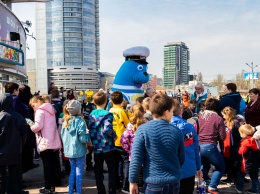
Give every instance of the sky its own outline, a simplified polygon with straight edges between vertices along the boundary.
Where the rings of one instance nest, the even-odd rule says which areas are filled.
[[[101,66],[100,71],[107,72],[115,74],[124,61],[123,52],[126,49],[133,46],[147,46],[150,50],[150,55],[147,59],[148,63],[148,73],[162,77],[163,59],[163,48],[167,43],[180,41],[184,42],[189,49],[190,53],[190,74],[196,74],[201,71],[205,82],[209,82],[216,78],[216,74],[223,74],[227,80],[234,78],[236,73],[241,73],[241,70],[252,71],[245,63],[253,63],[258,66],[254,71],[260,71],[260,0],[195,0],[141,0],[99,0],[100,26],[100,58]],[[35,29],[35,20],[34,3],[21,3],[17,4],[13,4],[13,11],[22,21],[29,20],[33,23],[29,33],[33,32],[36,38]],[[30,50],[27,50],[27,58],[35,58],[35,40],[29,37],[27,40]]]

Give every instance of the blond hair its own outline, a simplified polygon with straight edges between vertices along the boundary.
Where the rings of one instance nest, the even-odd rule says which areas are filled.
[[[149,110],[149,106],[151,99],[150,97],[147,97],[143,99],[142,104],[142,105],[145,110]]]
[[[64,128],[66,128],[66,130],[69,126],[69,121],[72,116],[73,115],[70,115],[66,108],[66,106],[67,104],[63,106],[63,110],[64,116],[63,115],[64,123]]]
[[[144,109],[141,104],[136,104],[132,106],[132,116],[130,118],[130,123],[134,125],[133,131],[135,132],[140,125],[144,123],[143,120],[143,116],[145,112]]]
[[[47,94],[42,94],[41,96],[44,100],[45,103],[51,103],[51,97]]]
[[[228,106],[224,108],[221,112],[224,116],[225,115],[226,126],[230,128],[228,129],[232,129],[234,127],[235,123],[235,121],[236,111],[232,108]]]
[[[46,103],[45,102],[42,96],[34,96],[30,99],[29,104],[32,108],[33,106],[33,104],[38,102],[36,101],[41,101],[42,103]]]
[[[254,127],[253,127],[249,124],[243,124],[245,125],[241,125],[239,128],[239,132],[244,134],[248,136],[252,136],[253,135],[255,131]]]

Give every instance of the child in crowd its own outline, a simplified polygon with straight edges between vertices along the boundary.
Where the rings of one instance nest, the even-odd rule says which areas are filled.
[[[206,109],[206,107],[205,102],[207,101],[203,100],[199,103],[200,111],[199,113],[203,113]]]
[[[136,98],[135,102],[136,100],[136,104],[142,104],[142,103],[145,98],[146,97],[141,96],[137,98]]]
[[[178,127],[181,131],[183,135],[185,150],[185,161],[181,168],[182,174],[182,178],[180,181],[180,190],[179,194],[193,194],[194,187],[195,183],[195,175],[196,175],[200,178],[202,178],[202,171],[200,170],[201,166],[201,160],[199,152],[198,136],[192,124],[187,123],[187,121],[183,119],[179,116],[181,111],[181,109],[180,104],[178,100],[174,99],[174,107],[173,116],[171,122],[170,122],[173,126]]]
[[[103,172],[103,164],[105,160],[108,168],[109,178],[109,194],[116,194],[116,188],[117,166],[115,162],[116,158],[116,153],[114,143],[114,139],[116,135],[112,127],[113,118],[113,114],[104,109],[106,105],[107,101],[107,96],[102,90],[93,95],[94,103],[98,109],[92,111],[89,117],[89,125],[90,137],[93,145],[95,166],[94,167],[95,176],[98,194],[105,194],[106,190],[103,181],[104,177]]]
[[[144,123],[145,122],[143,117],[144,117],[145,112],[143,106],[140,104],[134,104],[132,108],[132,116],[130,117],[130,121],[127,126],[126,129],[121,137],[121,139],[120,141],[122,145],[122,147],[129,155],[129,162],[131,159],[131,154],[132,146],[136,131],[140,125]],[[124,169],[127,170],[127,174],[129,174],[129,166]],[[141,187],[143,186],[141,182],[143,180],[141,180],[139,183],[140,188]],[[138,176],[140,177],[142,178],[142,176]],[[128,179],[128,176],[127,177]]]
[[[137,129],[140,125],[144,123],[143,118],[145,111],[144,113],[144,108],[139,104],[134,104],[132,108],[132,116],[130,117],[130,121],[127,125],[126,129],[122,135],[120,141],[122,145],[122,147],[129,155],[129,161],[131,158],[131,153],[132,145],[135,135],[135,133]]]
[[[62,173],[63,175],[67,175],[65,174],[69,175],[70,173],[70,165],[69,158],[65,157],[63,147],[61,151],[62,153],[62,162],[64,166],[65,170],[65,173],[63,170]],[[62,126],[62,125],[64,121],[64,116],[66,112],[67,114],[66,107],[66,106],[69,101],[70,100],[65,100],[63,103],[63,111],[64,112],[60,113],[59,118],[59,126],[58,131],[59,129],[59,134],[61,134]]]
[[[129,183],[127,177],[128,176],[125,172],[124,174],[123,171],[124,166],[128,166],[129,165],[128,154],[126,151],[124,151],[120,142],[120,139],[126,127],[126,126],[129,122],[129,117],[130,115],[122,108],[121,104],[123,101],[123,96],[122,92],[118,91],[114,91],[111,96],[112,102],[113,102],[113,106],[110,110],[110,111],[113,115],[113,129],[116,133],[115,146],[116,146],[117,154],[117,159],[114,161],[117,165],[117,169],[119,169],[117,181],[117,189],[119,190],[121,186],[121,181],[123,181],[123,190],[125,191],[129,191]],[[120,169],[118,164],[122,164],[124,165],[120,165]]]
[[[136,132],[131,152],[131,159],[129,173],[130,193],[137,194],[138,192],[138,187],[136,183],[142,166],[144,174],[143,179],[145,183],[144,189],[144,193],[157,193],[154,191],[165,193],[179,194],[179,187],[181,176],[181,166],[183,165],[185,158],[185,151],[182,131],[169,123],[173,115],[173,110],[174,110],[172,97],[162,94],[156,94],[151,100],[149,108],[154,118],[154,120],[141,125]]]
[[[193,100],[190,100],[189,106],[186,108],[184,110],[182,114],[182,118],[186,120],[194,116],[194,114],[196,106],[196,100],[192,99]]]
[[[151,112],[149,110],[149,106],[151,99],[150,97],[147,97],[143,100],[142,105],[144,109],[145,113],[143,117],[144,117],[144,121],[147,122],[151,120],[153,120],[153,118]]]
[[[81,111],[81,103],[76,100],[70,100],[67,104],[65,110],[66,112],[64,116],[64,122],[62,128],[61,135],[63,143],[64,153],[66,157],[68,157],[71,165],[71,169],[69,179],[69,194],[73,194],[75,179],[76,181],[76,188],[77,194],[82,194],[82,179],[85,161],[85,156],[87,152],[87,148],[86,145],[89,141],[89,135],[87,131],[87,127],[85,121],[80,117]]]
[[[249,124],[244,124],[239,127],[239,132],[242,139],[241,142],[238,152],[242,157],[242,161],[240,170],[238,171],[236,189],[237,193],[243,193],[244,180],[246,173],[248,173],[252,182],[251,190],[250,188],[247,192],[247,193],[252,194],[258,194],[259,190],[258,175],[258,157],[259,159],[258,153],[258,149],[256,143],[256,141],[251,139],[255,131],[254,127],[253,127]]]
[[[226,132],[226,137],[224,141],[223,142],[223,151],[222,151],[226,166],[227,179],[221,181],[221,182],[228,183],[226,184],[236,183],[237,171],[236,171],[239,158],[238,152],[239,146],[241,139],[238,129],[240,125],[240,124],[236,119],[236,111],[232,108],[228,106],[229,107],[226,107],[221,111],[222,115],[225,120]]]

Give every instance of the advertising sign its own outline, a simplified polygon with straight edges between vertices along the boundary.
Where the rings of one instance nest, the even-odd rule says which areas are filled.
[[[20,22],[13,13],[0,2],[0,61],[3,62],[16,65],[24,65],[24,58],[23,54],[25,50],[26,40],[25,36],[25,32],[21,23]],[[20,40],[16,41],[11,41],[10,32],[14,32],[19,34],[20,38]]]
[[[254,72],[254,76],[252,72],[247,72],[245,73],[244,74],[244,80],[247,80],[258,79],[258,72]]]
[[[23,52],[22,50],[0,42],[0,61],[3,62],[11,64],[23,66],[24,64],[24,57]]]

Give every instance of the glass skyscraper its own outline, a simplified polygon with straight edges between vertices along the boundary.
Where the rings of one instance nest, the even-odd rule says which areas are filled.
[[[168,89],[172,89],[175,85],[184,84],[188,84],[189,80],[189,48],[182,42],[171,42],[164,46],[164,57],[163,78],[163,86]]]
[[[49,83],[54,82],[56,86],[60,87],[62,86],[68,89],[71,88],[77,87],[77,89],[98,89],[99,83],[98,70],[100,66],[99,31],[99,0],[55,0],[45,3],[36,3],[36,32],[37,40],[36,44],[37,50],[36,54],[37,66],[36,84],[38,89],[46,93]]]

